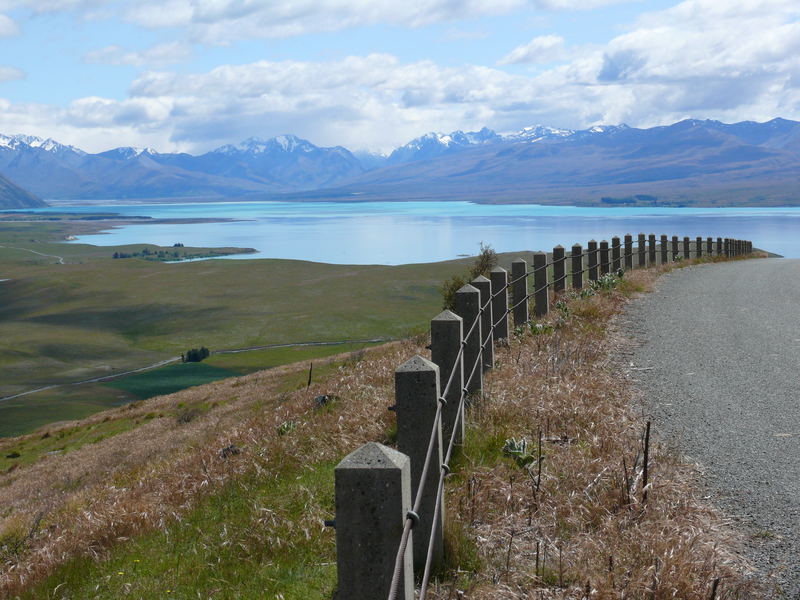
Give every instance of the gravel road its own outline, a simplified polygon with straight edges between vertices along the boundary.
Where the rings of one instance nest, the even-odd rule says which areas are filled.
[[[660,279],[654,292],[632,302],[626,312],[624,330],[639,343],[629,361],[633,363],[632,375],[645,395],[647,409],[652,413],[655,430],[677,445],[686,456],[700,464],[711,500],[725,511],[748,537],[748,556],[764,576],[775,578],[785,598],[800,599],[800,372],[800,260],[764,259],[678,269]]]

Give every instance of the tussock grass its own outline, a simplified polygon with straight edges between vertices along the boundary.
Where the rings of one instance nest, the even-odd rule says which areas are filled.
[[[718,515],[697,496],[692,483],[697,473],[655,438],[649,448],[647,499],[643,495],[643,436],[646,420],[636,409],[637,399],[628,383],[618,352],[625,343],[614,328],[614,319],[630,292],[649,289],[658,274],[677,265],[629,273],[622,286],[569,302],[569,317],[552,317],[552,334],[526,337],[497,355],[499,366],[488,380],[485,397],[471,414],[468,439],[458,460],[447,498],[450,527],[457,537],[456,547],[462,549],[467,536],[478,553],[478,569],[451,568],[440,577],[436,598],[665,598],[708,599],[717,580],[716,598],[760,598],[764,592],[747,579],[747,567],[734,552],[739,541]],[[528,440],[529,461],[518,460],[503,452],[504,439]]]
[[[0,476],[0,596],[25,598],[216,597],[329,598],[335,585],[334,533],[320,524],[333,516],[333,464],[366,441],[391,442],[394,369],[414,354],[426,355],[424,338],[416,338],[334,358],[308,391],[304,387],[308,364],[292,365],[219,382],[98,414],[82,423],[59,426],[73,430],[123,419],[136,427],[59,455],[50,455]],[[564,309],[556,310],[538,335],[523,332],[497,354],[498,366],[486,378],[483,398],[470,409],[467,444],[459,450],[447,488],[447,547],[452,551],[434,589],[436,598],[709,598],[715,580],[720,580],[716,598],[763,598],[746,577],[747,568],[734,553],[738,539],[692,489],[693,469],[653,439],[650,448],[648,498],[642,499],[642,435],[645,423],[616,352],[623,343],[614,327],[614,318],[632,291],[646,290],[666,267],[632,272],[621,286],[569,301]],[[522,460],[502,451],[508,438],[527,438],[530,457]],[[322,393],[338,398],[323,409],[315,408],[313,398]],[[181,411],[197,409],[192,420],[180,420]],[[233,446],[239,452],[225,456],[220,450]]]

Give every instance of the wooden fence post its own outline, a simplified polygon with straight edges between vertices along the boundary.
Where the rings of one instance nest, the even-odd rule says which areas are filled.
[[[549,291],[547,265],[547,255],[543,252],[536,252],[533,256],[534,278],[534,309],[537,317],[544,317],[549,311]]]
[[[481,313],[481,327],[482,331],[481,348],[483,371],[485,372],[494,367],[494,354],[493,319],[493,314],[491,298],[491,283],[489,279],[481,275],[472,280],[472,285],[480,291],[482,315]]]
[[[672,236],[671,242],[672,244],[672,260],[675,261],[677,260],[679,253],[679,240],[678,236]]]
[[[600,274],[602,275],[606,274],[610,272],[609,247],[608,241],[602,239],[599,246],[599,255],[600,253],[599,264]]]
[[[514,323],[514,327],[519,327],[527,323],[529,319],[527,295],[527,262],[522,259],[515,259],[512,263],[511,277],[512,281],[512,300]]]
[[[707,237],[706,242],[706,253],[710,256],[714,255],[713,254],[713,240],[711,237]]]
[[[626,234],[624,237],[624,258],[625,270],[633,270],[633,239],[631,234]]]
[[[637,240],[638,244],[638,249],[637,247],[638,255],[638,267],[643,269],[646,265],[646,255],[645,238],[645,234],[640,233]]]
[[[716,242],[716,255],[719,256],[723,255],[723,241],[721,237],[717,237]]]
[[[463,355],[460,351],[463,338],[463,319],[449,310],[445,310],[434,318],[431,322],[431,361],[439,367],[441,388],[445,387],[453,372],[452,381],[445,397],[447,402],[442,411],[442,431],[443,439],[449,440],[455,424],[464,383]],[[456,434],[455,443],[462,443],[464,438],[464,424],[463,419],[459,424]]]
[[[411,497],[416,498],[417,490],[422,484],[421,477],[434,424],[440,395],[440,372],[438,366],[420,356],[415,356],[395,370],[395,395],[397,422],[397,446],[399,451],[409,457],[411,469]],[[433,565],[439,565],[443,558],[443,538],[442,525],[444,505],[441,497],[440,513],[441,518],[433,522],[440,471],[438,467],[443,462],[441,421],[435,429],[433,454],[426,478],[419,512],[420,522],[414,526],[413,545],[414,569],[424,568],[431,532],[434,531],[433,546]]]
[[[412,509],[410,463],[408,457],[397,451],[372,441],[346,456],[335,468],[336,542],[338,581],[338,594],[340,598],[361,599],[386,598],[389,593],[397,554],[408,511]],[[414,595],[412,532],[404,557],[397,598],[404,600],[414,600]]]
[[[575,290],[580,290],[583,286],[583,255],[582,246],[579,244],[573,244],[571,251],[571,262],[572,288]]]
[[[662,234],[660,237],[660,259],[662,265],[668,262],[668,240],[666,235]]]
[[[703,254],[703,247],[702,249],[703,242],[702,237],[698,236],[697,235],[695,244],[696,248],[696,258],[701,258]]]
[[[652,265],[656,264],[656,238],[655,234],[650,233],[648,237],[648,247],[649,253],[648,260],[648,264],[652,266]]]
[[[559,245],[554,247],[552,252],[553,272],[553,288],[555,293],[563,292],[566,288],[566,269],[565,250],[563,246]]]
[[[598,260],[598,246],[596,240],[590,240],[587,245],[588,265],[588,278],[590,282],[598,280],[598,270],[597,266]]]
[[[466,284],[456,292],[455,313],[462,318],[465,338],[464,342],[465,346],[463,354],[464,386],[468,393],[479,393],[482,389],[482,377],[483,371],[481,367],[482,360],[481,349],[482,332],[480,315],[481,297],[479,290],[470,284]]]
[[[617,236],[613,236],[611,242],[612,268],[615,273],[621,269],[621,249],[620,238]]]
[[[687,235],[683,239],[683,247],[684,259],[688,260],[691,258],[690,249],[690,239]]]
[[[492,313],[494,321],[494,338],[495,342],[509,338],[508,288],[508,273],[503,267],[496,267],[491,270],[490,276],[492,295]]]

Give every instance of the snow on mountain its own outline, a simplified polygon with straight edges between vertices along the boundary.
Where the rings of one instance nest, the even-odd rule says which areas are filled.
[[[45,151],[54,153],[61,152],[70,152],[83,155],[87,153],[75,147],[62,144],[50,138],[44,139],[34,136],[20,134],[11,136],[0,134],[0,146],[14,150],[24,149],[24,147],[35,148],[39,148]]]
[[[446,134],[438,132],[431,132],[412,140],[403,146],[397,148],[388,156],[387,163],[395,164],[430,158],[457,151],[470,146],[490,144],[502,141],[502,137],[486,127],[477,132],[464,132],[459,130]]]
[[[556,128],[539,125],[534,125],[522,129],[514,133],[504,135],[503,138],[506,141],[517,142],[536,142],[542,140],[564,139],[571,136],[576,132],[573,130]]]
[[[136,158],[143,155],[154,156],[159,153],[152,148],[148,147],[120,147],[98,154],[104,157],[125,160]]]
[[[291,134],[286,134],[265,140],[257,137],[252,137],[245,140],[236,145],[227,144],[216,149],[211,152],[228,155],[243,154],[243,153],[256,155],[276,151],[288,153],[301,152],[308,153],[320,148],[308,141]]]
[[[585,131],[590,133],[599,134],[612,134],[630,129],[626,124],[621,124],[619,125],[600,125],[594,126]]]

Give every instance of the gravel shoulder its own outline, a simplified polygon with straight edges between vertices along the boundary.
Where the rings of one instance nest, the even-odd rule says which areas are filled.
[[[660,278],[654,291],[630,303],[622,323],[623,331],[638,343],[627,360],[658,433],[700,467],[709,498],[726,513],[747,538],[747,554],[762,576],[778,584],[786,598],[800,598],[800,419],[800,260],[764,259],[692,267],[676,270]]]

